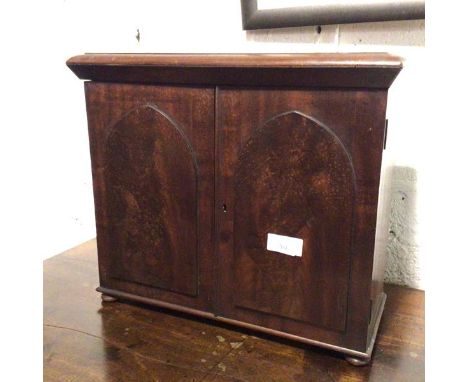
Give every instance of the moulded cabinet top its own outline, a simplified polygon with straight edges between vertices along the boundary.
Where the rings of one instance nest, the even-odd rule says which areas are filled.
[[[403,66],[400,58],[386,53],[315,53],[313,54],[88,54],[72,57],[66,63],[80,79],[109,82],[217,85],[260,86],[336,87],[379,88],[387,89]]]

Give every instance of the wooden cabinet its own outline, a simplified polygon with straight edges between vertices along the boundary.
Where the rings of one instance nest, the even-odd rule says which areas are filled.
[[[72,58],[66,63],[85,83],[94,186],[101,291],[105,296],[154,304],[328,348],[347,354],[351,362],[357,364],[369,361],[385,299],[382,288],[384,259],[374,251],[381,162],[385,136],[385,116],[387,89],[401,68],[400,59],[386,54],[310,54],[306,55],[85,55]]]

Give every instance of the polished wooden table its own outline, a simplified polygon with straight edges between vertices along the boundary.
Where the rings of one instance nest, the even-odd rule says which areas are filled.
[[[94,290],[98,283],[96,243],[92,240],[44,262],[44,381],[55,381],[263,381],[424,381],[424,292],[391,285],[385,287],[388,298],[371,364],[364,367],[352,367],[339,354],[263,335],[165,310],[118,302],[109,303],[101,302],[100,294]]]

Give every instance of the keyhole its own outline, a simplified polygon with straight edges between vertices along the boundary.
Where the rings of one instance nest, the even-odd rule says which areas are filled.
[[[227,213],[227,208],[226,204],[223,204],[222,206],[224,214],[225,213]]]

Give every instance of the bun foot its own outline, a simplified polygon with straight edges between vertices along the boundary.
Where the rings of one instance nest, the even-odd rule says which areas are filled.
[[[348,363],[354,366],[363,366],[367,365],[370,361],[370,359],[360,358],[348,356],[348,357],[345,358]]]
[[[117,301],[117,298],[104,294],[101,294],[101,298],[103,302],[113,302]]]

